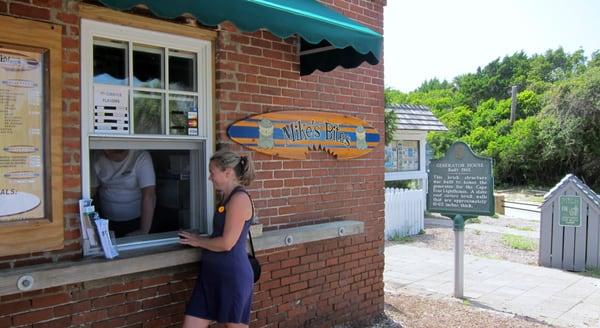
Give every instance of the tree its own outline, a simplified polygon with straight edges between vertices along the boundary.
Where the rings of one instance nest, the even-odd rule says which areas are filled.
[[[397,116],[394,110],[385,110],[384,116],[385,136],[385,145],[389,145],[389,144],[393,139],[396,130]]]
[[[517,94],[517,112],[516,114],[517,118],[524,118],[536,115],[541,109],[541,97],[534,92],[530,90],[526,90]]]
[[[525,85],[530,65],[527,55],[521,51],[510,56],[506,56],[501,60],[499,58],[491,62],[483,68],[478,68],[476,74],[466,74],[455,78],[454,82],[459,92],[465,96],[468,105],[472,107],[476,107],[482,102],[492,98],[498,100],[506,98],[512,85]]]
[[[418,92],[427,92],[437,90],[451,89],[452,85],[448,82],[445,80],[441,81],[440,82],[438,78],[432,78],[434,79],[424,81],[415,91]]]
[[[590,185],[600,189],[600,50],[595,50],[587,61],[582,49],[569,54],[560,48],[528,56],[522,51],[496,59],[473,72],[457,76],[449,83],[436,78],[424,81],[416,90],[406,93],[386,88],[386,103],[425,105],[447,126],[449,132],[432,132],[428,134],[428,142],[434,150],[437,157],[443,154],[451,144],[460,139],[468,142],[475,151],[494,158],[496,181],[500,183],[553,185],[567,173],[575,173]],[[512,125],[509,120],[511,107],[510,90],[512,85],[518,85],[516,120]]]
[[[591,67],[582,74],[559,83],[549,92],[546,105],[540,115],[546,118],[542,134],[544,142],[547,146],[542,149],[542,156],[548,162],[553,161],[557,162],[556,166],[560,169],[559,174],[573,173],[581,178],[594,188],[600,188],[600,148],[598,144],[600,139],[600,67]]]
[[[524,119],[516,120],[509,134],[504,136],[500,136],[495,144],[489,145],[485,153],[494,156],[496,176],[505,183],[515,184],[520,185],[540,182],[540,174],[545,173],[540,168],[540,161],[539,150],[542,146],[540,142],[538,121],[536,117],[531,116]]]
[[[600,67],[600,50],[597,50],[593,52],[590,59],[588,63],[588,67]]]
[[[388,87],[384,89],[385,104],[386,106],[394,104],[402,104],[406,103],[407,96],[408,95],[398,90],[393,89]]]

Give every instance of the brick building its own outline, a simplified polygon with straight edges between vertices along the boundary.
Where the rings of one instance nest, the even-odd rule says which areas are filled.
[[[306,16],[297,21],[284,18],[295,8],[261,7],[250,1],[216,2],[196,1],[214,11],[195,13],[189,1],[111,1],[87,2],[67,0],[1,1],[0,6],[0,52],[28,54],[2,64],[6,76],[43,64],[38,83],[17,78],[0,85],[5,108],[18,106],[20,97],[26,93],[29,106],[44,104],[38,128],[30,123],[29,135],[41,136],[44,151],[32,177],[17,176],[23,184],[43,176],[40,212],[31,217],[0,214],[0,327],[130,327],[164,327],[181,325],[185,304],[193,287],[201,251],[178,246],[175,230],[183,228],[209,232],[216,195],[207,181],[208,159],[218,143],[249,154],[256,164],[257,178],[250,188],[264,233],[254,241],[264,272],[255,287],[251,327],[328,327],[344,322],[365,320],[383,312],[384,182],[383,143],[359,159],[341,160],[322,150],[309,151],[306,159],[288,159],[249,150],[231,141],[226,128],[240,119],[267,112],[307,110],[347,115],[366,121],[384,136],[384,86],[381,48],[368,52],[369,38],[343,43],[335,35],[366,31],[380,48],[385,0],[325,0],[300,9],[318,8],[320,15]],[[110,261],[96,255],[82,236],[78,201],[90,196],[90,167],[95,151],[119,147],[150,150],[157,173],[157,226],[163,229],[142,238],[117,239],[121,256]],[[97,119],[110,108],[99,103],[106,98],[119,103],[129,115],[123,120]],[[361,25],[322,28],[322,14],[332,12],[327,20],[351,18]],[[10,118],[4,109],[5,133],[30,118]],[[190,111],[197,113],[197,128],[189,130]],[[0,153],[0,169],[10,170],[12,164]],[[314,24],[314,35],[303,35],[298,29]],[[0,199],[15,190],[0,183]],[[238,6],[244,16],[222,6]],[[6,212],[15,205],[0,201]],[[15,136],[12,144],[22,146],[24,142]]]

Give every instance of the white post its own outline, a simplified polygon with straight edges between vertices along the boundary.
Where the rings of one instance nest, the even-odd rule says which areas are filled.
[[[455,282],[454,295],[457,298],[463,298],[464,272],[464,231],[455,231],[455,262],[454,278]]]
[[[454,280],[455,284],[454,295],[457,298],[463,298],[464,294],[463,292],[464,282],[464,217],[461,215],[456,215],[454,218],[454,228],[453,228],[455,236],[455,248],[454,246],[455,254]]]

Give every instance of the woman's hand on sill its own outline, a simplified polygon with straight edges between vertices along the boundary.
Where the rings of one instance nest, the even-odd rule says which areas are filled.
[[[180,244],[195,247],[201,247],[202,243],[200,239],[203,238],[207,238],[205,237],[201,237],[200,235],[193,233],[185,231],[180,231],[178,234],[180,239],[179,242]]]

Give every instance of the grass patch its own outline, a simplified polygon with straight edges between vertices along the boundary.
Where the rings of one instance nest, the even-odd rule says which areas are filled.
[[[518,226],[510,224],[506,226],[509,227],[509,228],[524,231],[534,231],[535,229],[531,227],[526,227]]]
[[[415,239],[411,236],[404,236],[397,231],[394,231],[388,238],[389,241],[391,241],[403,244],[405,243],[409,243],[415,241]]]
[[[594,268],[587,268],[586,271],[581,272],[582,275],[594,278],[596,278],[600,279],[600,269]]]
[[[536,245],[535,241],[531,239],[516,235],[507,234],[502,235],[502,240],[505,244],[514,249],[529,251],[533,251],[535,249]]]
[[[466,225],[467,224],[480,223],[482,222],[480,218],[478,217],[472,217],[474,218],[469,218],[465,220]]]
[[[494,214],[491,216],[490,217],[494,219],[498,219],[499,217],[499,215],[498,214]]]

